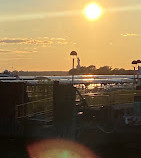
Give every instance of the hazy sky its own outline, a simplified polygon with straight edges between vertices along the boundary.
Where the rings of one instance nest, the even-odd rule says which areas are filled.
[[[76,50],[81,61],[81,65],[94,65],[98,67],[106,65],[112,66],[114,68],[116,67],[128,69],[132,69],[131,61],[134,60],[141,59],[141,0],[97,0],[93,1],[89,0],[20,0],[0,0],[0,71],[5,69],[14,70],[69,70],[72,65],[72,59],[69,54],[72,50]],[[86,18],[82,13],[86,5],[92,2],[98,3],[103,9],[103,14],[97,20],[91,21]]]

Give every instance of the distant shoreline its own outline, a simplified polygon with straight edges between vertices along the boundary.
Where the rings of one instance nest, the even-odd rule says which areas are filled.
[[[20,76],[70,76],[71,74],[70,75],[68,71],[19,71],[18,74]],[[125,73],[121,74],[123,73],[119,74],[113,74],[115,73],[111,74],[106,73],[108,74],[104,73],[106,74],[94,74],[90,73],[92,74],[88,73],[90,74],[74,74],[77,75],[133,75],[133,73],[127,74]]]
[[[20,76],[68,76],[69,75],[68,71],[19,71],[18,74]]]

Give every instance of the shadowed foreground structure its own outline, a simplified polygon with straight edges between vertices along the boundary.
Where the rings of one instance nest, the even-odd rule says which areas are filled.
[[[0,133],[1,137],[0,148],[0,153],[2,157],[15,158],[19,157],[24,158],[28,158],[27,148],[31,144],[38,144],[38,142],[44,141],[48,139],[54,138],[62,140],[63,139],[74,140],[88,147],[95,153],[102,158],[117,157],[131,157],[140,158],[141,154],[140,152],[141,146],[140,142],[141,136],[139,132],[136,136],[134,133],[132,135],[132,131],[138,132],[140,128],[139,126],[135,130],[130,124],[126,127],[123,123],[117,124],[118,128],[113,130],[113,122],[111,122],[113,116],[112,114],[114,110],[111,106],[102,107],[88,106],[85,99],[78,93],[80,100],[77,104],[75,103],[76,95],[76,89],[71,85],[62,85],[57,82],[54,83],[46,84],[27,85],[24,83],[0,83],[1,89],[1,115]],[[115,117],[120,116],[118,119],[123,116],[123,110],[117,109]],[[138,141],[138,143],[133,141],[126,143],[130,137],[130,133],[133,140],[133,135]],[[105,143],[102,145],[95,145],[99,143]],[[139,101],[140,98],[136,98],[136,102]],[[53,111],[50,110],[52,105]],[[104,133],[105,132],[108,128],[108,132]],[[125,140],[125,135],[127,137]],[[50,147],[50,144],[47,146]],[[53,96],[53,100],[51,99]],[[118,129],[119,127],[122,129]],[[123,119],[120,120],[124,121]]]

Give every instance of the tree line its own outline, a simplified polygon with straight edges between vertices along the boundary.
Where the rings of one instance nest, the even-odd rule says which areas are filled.
[[[126,70],[122,68],[114,68],[113,70],[111,66],[103,66],[97,69],[96,66],[92,65],[91,65],[87,67],[86,66],[82,66],[79,68],[75,68],[74,70],[72,69],[69,70],[69,74],[72,75],[72,74],[79,75],[85,75],[89,74],[96,75],[132,75],[134,74],[133,70]]]

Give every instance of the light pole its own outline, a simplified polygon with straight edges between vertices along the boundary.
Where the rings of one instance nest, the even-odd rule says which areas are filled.
[[[76,51],[72,51],[70,54],[70,56],[74,57],[73,58],[72,71],[72,85],[74,82],[74,59],[77,55],[77,52]]]
[[[135,65],[134,68],[134,73],[133,71],[134,75],[134,83],[136,83],[136,79],[135,74],[136,76],[136,70]],[[137,65],[138,62],[135,60],[131,62],[133,63],[131,64],[136,65]]]

